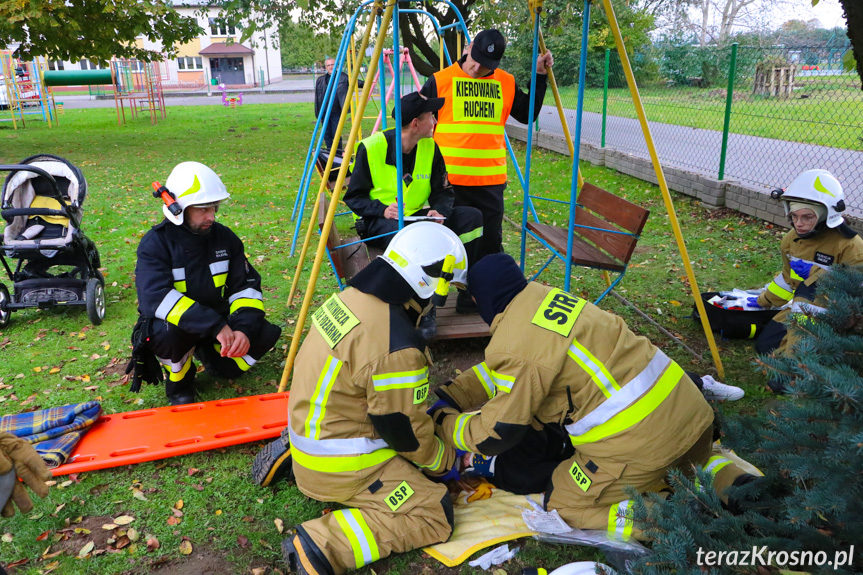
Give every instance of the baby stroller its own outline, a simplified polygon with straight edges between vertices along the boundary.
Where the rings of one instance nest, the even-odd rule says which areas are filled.
[[[87,191],[86,181],[80,169],[61,157],[45,154],[28,157],[17,165],[0,165],[0,171],[9,172],[0,194],[0,215],[6,223],[0,246],[0,259],[14,287],[11,297],[6,286],[0,283],[0,327],[7,325],[13,310],[33,307],[47,309],[57,306],[86,306],[89,319],[93,325],[102,324],[105,312],[104,278],[99,271],[100,257],[95,244],[81,232],[82,207]],[[14,270],[9,265],[7,258],[19,260]]]

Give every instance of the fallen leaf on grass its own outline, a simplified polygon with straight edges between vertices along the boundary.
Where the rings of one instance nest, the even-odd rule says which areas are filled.
[[[237,544],[242,548],[246,548],[249,546],[249,542],[247,537],[243,535],[241,535],[237,537]]]
[[[59,568],[60,563],[59,561],[55,561],[46,565],[42,573],[47,574],[53,572],[58,566]]]
[[[123,515],[114,519],[114,523],[118,525],[127,525],[134,521],[135,519],[134,517],[127,515]]]
[[[58,373],[61,369],[59,367],[55,367],[50,369],[49,374],[54,374]]]
[[[142,501],[148,501],[147,497],[144,494],[140,489],[133,489],[133,497]]]
[[[130,540],[131,541],[137,541],[140,537],[139,533],[133,528],[131,528],[127,531],[126,535]]]
[[[174,506],[175,509],[180,510],[183,508],[184,504],[183,500],[178,500]]]
[[[5,533],[1,536],[0,537],[0,541],[4,542],[5,543],[10,543],[12,542],[14,538],[12,534],[10,533]]]
[[[149,537],[151,538],[148,538],[146,543],[148,552],[151,552],[160,548],[160,544],[157,538],[153,537]]]
[[[252,575],[265,575],[266,569],[264,568],[254,568],[250,571]]]
[[[274,520],[275,525],[277,529],[280,534],[283,533],[284,527],[283,519],[282,521],[279,517]]]
[[[46,531],[42,533],[36,538],[36,541],[41,541],[47,538],[51,533],[51,531]]]
[[[193,476],[199,472],[201,470],[191,467],[193,468],[188,468],[188,476]]]
[[[167,524],[171,526],[175,526],[181,522],[181,520],[173,516],[172,516],[167,519]]]
[[[218,510],[216,510],[215,513],[216,516],[220,516],[222,514],[222,510],[220,509]]]
[[[89,541],[79,552],[77,556],[83,558],[89,555],[93,550],[95,546],[95,542]]]
[[[119,526],[113,523],[102,524],[102,529],[105,530],[111,530],[115,529]]]
[[[193,547],[190,541],[186,540],[181,542],[179,548],[179,552],[184,555],[188,555],[192,553]]]

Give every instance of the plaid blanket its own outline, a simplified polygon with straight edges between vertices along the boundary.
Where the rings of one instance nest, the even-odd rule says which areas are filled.
[[[24,439],[32,445],[45,461],[49,468],[58,467],[64,463],[82,436],[100,416],[102,410],[99,402],[93,401],[45,409],[31,412],[0,417],[0,431],[5,431]]]

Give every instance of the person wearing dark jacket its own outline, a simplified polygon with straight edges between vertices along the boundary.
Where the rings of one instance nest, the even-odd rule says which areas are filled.
[[[324,140],[328,151],[332,147],[342,110],[347,100],[349,84],[349,77],[343,72],[338,72],[333,104],[328,123],[324,127]],[[328,85],[332,76],[335,63],[334,58],[326,58],[325,63],[326,73],[318,78],[315,83],[315,117],[318,118],[321,113]],[[363,81],[359,80],[357,85],[358,89],[364,87]],[[341,138],[339,138],[339,148],[341,148]]]
[[[278,340],[282,329],[265,320],[260,276],[246,259],[242,241],[227,227],[214,221],[218,205],[229,197],[224,184],[211,168],[196,162],[185,162],[176,166],[166,182],[166,187],[182,210],[176,215],[167,206],[163,207],[166,219],[152,228],[142,239],[137,251],[136,282],[140,318],[133,334],[133,362],[144,367],[141,346],[145,347],[168,369],[167,398],[172,405],[195,402],[194,380],[196,371],[192,356],[199,358],[207,372],[217,377],[236,378],[251,368]],[[136,381],[143,375],[136,373]]]

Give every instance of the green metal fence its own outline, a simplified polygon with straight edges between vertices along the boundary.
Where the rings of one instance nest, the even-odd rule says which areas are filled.
[[[820,168],[832,171],[842,182],[854,216],[863,214],[863,96],[858,75],[842,71],[841,58],[847,48],[763,48],[732,45],[724,48],[658,47],[631,56],[641,95],[662,162],[720,179],[739,181],[771,188],[786,185],[804,169]],[[582,137],[586,142],[647,157],[647,151],[616,51],[597,51],[589,54]],[[577,70],[558,75],[563,106],[575,109]],[[560,129],[549,93],[541,129]]]

